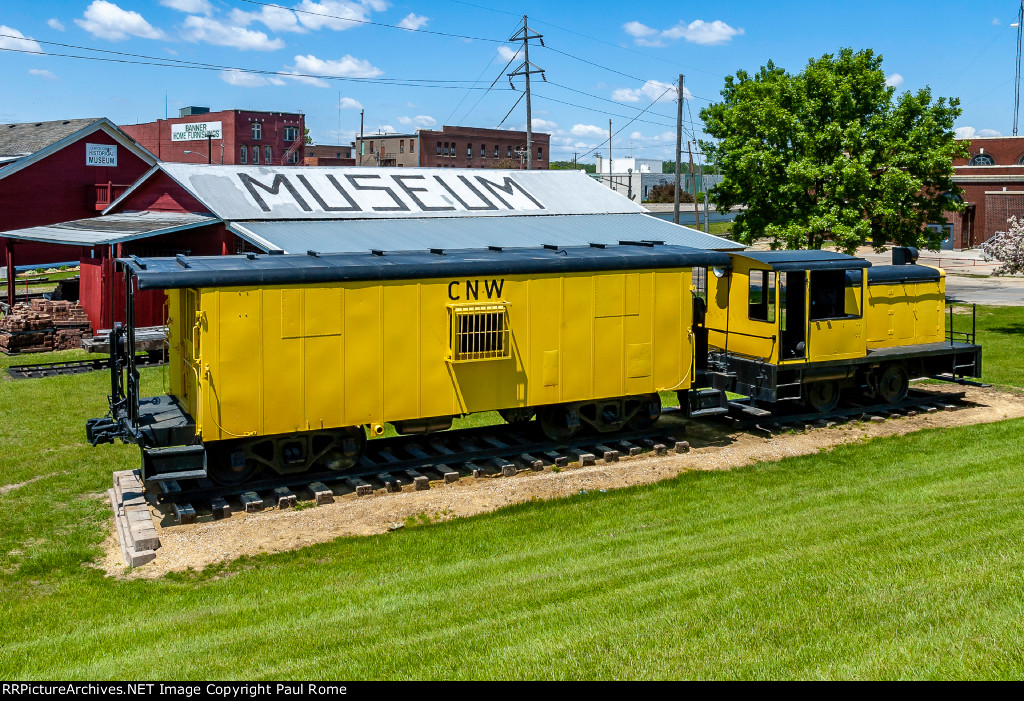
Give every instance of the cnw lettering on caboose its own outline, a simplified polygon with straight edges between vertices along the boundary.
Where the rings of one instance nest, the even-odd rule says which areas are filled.
[[[466,300],[479,300],[481,294],[486,295],[485,299],[500,299],[502,294],[504,279],[487,279],[481,280],[450,281],[448,285],[448,298],[453,301]]]

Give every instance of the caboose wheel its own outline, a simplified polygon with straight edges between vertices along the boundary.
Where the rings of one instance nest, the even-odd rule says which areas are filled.
[[[208,460],[207,471],[210,479],[218,485],[229,487],[234,487],[245,483],[257,474],[262,466],[259,462],[247,457],[243,446],[238,444],[230,445],[207,444],[207,456]]]
[[[530,421],[536,413],[536,409],[531,407],[522,407],[518,408],[502,409],[498,410],[499,415],[509,424],[520,424]]]
[[[805,387],[806,391],[806,402],[810,408],[819,413],[827,413],[833,410],[837,405],[840,397],[840,393],[838,383],[833,380],[824,380],[810,383]]]
[[[628,420],[628,427],[634,430],[645,430],[652,427],[656,423],[660,416],[662,407],[660,396],[656,393],[645,395],[638,397],[639,401],[634,413]],[[630,408],[629,403],[626,408]]]
[[[891,404],[900,402],[906,397],[909,389],[909,380],[905,368],[900,364],[890,364],[884,368],[878,380],[878,394],[883,401]]]
[[[538,421],[545,436],[556,441],[566,440],[579,433],[581,426],[579,414],[574,406],[553,405],[542,407],[538,412]]]

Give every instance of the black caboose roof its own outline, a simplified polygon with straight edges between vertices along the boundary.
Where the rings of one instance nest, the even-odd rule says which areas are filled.
[[[598,245],[570,247],[505,248],[387,252],[371,251],[360,253],[255,254],[193,257],[181,255],[171,258],[118,258],[119,267],[129,269],[137,280],[139,289],[166,289],[194,287],[300,284],[347,281],[363,281],[434,278],[472,275],[479,276],[637,270],[730,265],[727,253],[644,242],[632,244],[624,242],[617,245]]]
[[[737,257],[747,258],[762,264],[768,265],[771,270],[780,271],[826,270],[847,270],[867,268],[871,267],[871,263],[864,259],[833,251],[815,250],[770,250],[768,251],[745,251],[732,254]]]

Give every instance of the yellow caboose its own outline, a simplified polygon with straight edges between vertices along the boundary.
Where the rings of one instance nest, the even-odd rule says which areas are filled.
[[[510,422],[534,416],[547,436],[563,440],[585,427],[602,432],[651,425],[660,412],[659,391],[690,388],[693,364],[691,287],[693,266],[729,265],[727,254],[666,245],[635,245],[294,255],[262,255],[121,260],[130,289],[165,289],[169,296],[170,394],[160,398],[131,397],[134,368],[128,367],[129,387],[121,396],[114,389],[111,420],[90,422],[89,436],[93,443],[125,437],[141,445],[146,479],[209,475],[225,483],[243,482],[263,467],[286,474],[315,468],[347,469],[357,463],[366,433],[380,436],[387,421],[403,434],[449,428],[453,416],[497,409]]]
[[[707,363],[698,362],[696,387],[706,388],[685,394],[684,405],[694,415],[723,412],[728,405],[724,392],[735,392],[758,402],[802,401],[819,413],[834,409],[844,388],[861,388],[870,396],[891,404],[905,398],[911,377],[935,376],[953,380],[981,376],[981,350],[970,337],[964,343],[947,336],[944,323],[945,275],[943,270],[916,264],[916,251],[896,248],[893,259],[901,264],[874,266],[862,259],[830,251],[749,251],[731,254],[731,266],[714,268],[708,276],[706,314],[697,327],[698,344],[708,344]]]

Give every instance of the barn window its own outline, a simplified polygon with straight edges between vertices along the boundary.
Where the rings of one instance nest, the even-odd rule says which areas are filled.
[[[496,359],[506,359],[511,357],[511,347],[506,304],[490,304],[488,305],[454,305],[449,307],[451,324],[450,347],[450,361],[457,362]]]
[[[990,166],[995,165],[995,161],[992,155],[980,153],[971,158],[968,165],[973,166]]]

